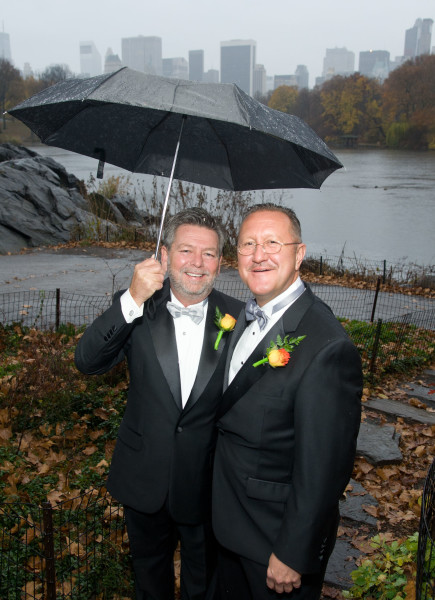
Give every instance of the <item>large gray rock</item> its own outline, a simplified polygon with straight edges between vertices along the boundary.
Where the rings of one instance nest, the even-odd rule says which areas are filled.
[[[82,229],[94,232],[97,218],[90,210],[90,205],[81,193],[84,184],[73,175],[68,173],[64,167],[49,157],[43,157],[28,149],[3,143],[0,147],[0,254],[15,253],[24,247],[28,248],[70,242],[72,231]],[[100,227],[115,228],[119,225],[125,225],[127,221],[118,207],[109,200],[105,200],[111,207],[112,221],[108,222],[104,219],[98,219]],[[136,222],[141,218],[139,211],[133,211],[131,199],[128,204]]]
[[[388,425],[380,426],[364,422],[361,424],[357,442],[357,455],[363,456],[372,464],[379,466],[389,464],[400,463],[403,458],[402,454],[399,448],[399,442],[400,436],[395,430],[393,426]]]

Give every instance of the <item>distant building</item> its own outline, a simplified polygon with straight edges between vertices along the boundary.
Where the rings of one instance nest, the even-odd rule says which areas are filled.
[[[346,49],[345,47],[341,48],[327,49],[323,63],[323,68],[322,77],[326,80],[331,78],[337,75],[348,76],[354,73],[355,57],[354,53]]]
[[[359,53],[359,72],[360,74],[370,78],[375,78],[382,82],[387,78],[390,72],[390,52],[381,50],[375,51],[371,50],[369,51],[363,51]]]
[[[274,88],[274,76],[267,76],[266,79],[266,92],[272,91]]]
[[[162,75],[162,41],[160,37],[151,36],[147,37],[143,36],[124,38],[121,40],[122,50],[122,63],[126,66],[139,71],[150,74],[158,75]]]
[[[243,91],[252,96],[253,94],[253,83],[254,67],[256,63],[256,42],[252,40],[233,40],[229,41],[220,42],[221,75],[221,83],[236,83]]]
[[[265,95],[267,91],[267,81],[266,70],[264,65],[258,64],[254,66],[253,83],[253,96],[256,97]]]
[[[215,69],[209,69],[208,71],[203,74],[203,82],[208,83],[219,83],[219,70]]]
[[[404,56],[396,56],[394,60],[391,60],[390,58],[390,73],[394,70],[402,65],[406,60]]]
[[[431,48],[431,41],[433,20],[429,18],[423,19],[420,18],[416,20],[414,27],[406,30],[405,35],[404,55],[405,59],[415,58],[417,56],[425,54],[430,54]]]
[[[34,74],[32,69],[29,63],[27,62],[24,63],[23,72],[23,78],[26,79],[32,77]]]
[[[114,54],[113,50],[109,47],[106,52],[104,66],[104,74],[115,72],[123,66],[121,60],[117,54]]]
[[[101,56],[95,45],[93,41],[85,41],[80,43],[80,72],[82,76],[90,77],[102,74],[102,61]]]
[[[189,50],[189,71],[188,76],[189,80],[199,82],[203,81],[204,71],[204,50]]]
[[[163,76],[167,77],[171,77],[179,79],[189,79],[189,65],[186,59],[181,57],[176,57],[174,58],[166,58],[162,60],[162,72]]]
[[[290,74],[286,75],[275,75],[274,78],[274,89],[276,89],[281,86],[284,86],[297,87],[297,79],[295,74]]]
[[[10,62],[12,62],[11,52],[10,45],[10,38],[9,34],[4,32],[0,32],[0,59],[6,60]]]
[[[306,65],[298,65],[296,69],[295,76],[296,76],[297,84],[298,89],[308,89],[309,85],[309,73],[307,68]]]

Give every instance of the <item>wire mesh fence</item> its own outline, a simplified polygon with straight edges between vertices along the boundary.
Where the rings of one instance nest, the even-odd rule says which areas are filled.
[[[433,600],[435,597],[435,459],[434,459],[426,480],[422,498],[422,504],[419,534],[417,565],[416,600]]]
[[[131,598],[133,587],[131,569],[121,507],[111,499],[104,489],[89,491],[77,498],[52,505],[0,504],[0,599],[5,600],[77,600]],[[383,292],[381,285],[372,290],[313,284],[312,290],[330,306],[336,316],[347,321],[353,339],[360,351],[366,371],[374,373],[378,364],[386,365],[418,357],[418,344],[435,345],[435,308],[434,299]],[[0,322],[4,325],[17,323],[38,329],[57,329],[62,325],[71,323],[78,327],[89,324],[111,304],[110,295],[87,295],[58,291],[36,291],[16,292],[0,295]],[[432,488],[428,489],[424,500],[426,533],[422,534],[422,543],[426,544],[423,554],[433,565],[434,513],[434,474],[432,474]],[[216,287],[227,294],[246,300],[251,294],[241,281],[236,279],[218,280]],[[433,571],[428,575],[423,571],[421,587],[425,594],[433,583]],[[421,596],[422,600],[433,597],[433,587],[431,596]]]
[[[41,506],[19,503],[4,503],[0,507],[0,599],[5,600],[80,600],[120,598],[129,598],[133,589],[131,565],[122,507],[113,500],[104,488],[90,490],[74,498],[52,505],[48,501]]]
[[[322,275],[334,274],[340,276],[348,274],[358,275],[359,279],[376,281],[380,277],[383,284],[396,282],[405,285],[414,285],[433,288],[435,284],[435,265],[417,265],[409,262],[397,263],[393,263],[386,260],[370,260],[356,256],[350,257],[342,255],[338,256],[311,253],[303,262],[303,268],[317,274]]]
[[[328,304],[337,317],[344,321],[347,329],[362,356],[364,370],[374,376],[378,366],[381,362],[383,367],[398,370],[407,365],[418,365],[424,351],[434,347],[435,333],[435,299],[383,291],[379,280],[375,290],[351,288],[335,285],[311,284],[312,291]],[[39,329],[58,329],[61,324],[72,324],[76,326],[85,326],[90,323],[110,305],[111,299],[109,295],[85,295],[58,290],[40,291],[35,290],[0,294],[0,322],[4,325],[15,323]],[[251,296],[249,290],[240,280],[236,279],[218,279],[215,287],[221,291],[245,301]]]

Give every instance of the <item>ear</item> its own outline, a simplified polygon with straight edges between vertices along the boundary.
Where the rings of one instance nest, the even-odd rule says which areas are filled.
[[[298,246],[296,254],[296,266],[295,270],[298,271],[300,270],[300,267],[306,253],[306,245],[302,243]]]
[[[168,262],[168,251],[166,247],[165,246],[161,246],[161,262],[160,260],[163,269],[166,273],[167,270]]]
[[[219,260],[219,263],[217,271],[217,275],[219,275],[222,263],[223,258],[222,254]]]

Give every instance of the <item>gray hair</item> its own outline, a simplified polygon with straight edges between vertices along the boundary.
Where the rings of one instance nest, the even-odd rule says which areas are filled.
[[[243,215],[242,223],[247,217],[256,212],[263,211],[280,212],[286,215],[289,219],[295,236],[300,243],[302,241],[301,224],[293,209],[289,208],[269,202],[260,204],[256,204],[250,207]]]
[[[182,210],[169,218],[164,228],[162,239],[162,244],[169,250],[173,244],[178,227],[182,225],[194,225],[206,228],[216,232],[218,238],[219,252],[219,256],[222,255],[225,239],[225,234],[220,222],[203,208],[199,207],[193,207]]]

